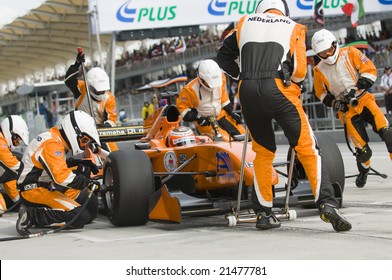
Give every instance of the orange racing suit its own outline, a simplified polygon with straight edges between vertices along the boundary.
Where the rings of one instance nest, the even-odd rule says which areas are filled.
[[[194,121],[195,117],[188,117],[197,114],[199,114],[204,117],[215,116],[219,127],[219,131],[225,139],[229,139],[229,136],[243,134],[245,133],[244,127],[239,123],[237,124],[236,120],[230,115],[233,111],[233,107],[229,99],[226,89],[226,78],[224,74],[222,74],[222,86],[216,89],[211,92],[202,87],[198,78],[194,79],[185,86],[182,89],[177,100],[177,106],[184,121]],[[214,132],[211,125],[201,126],[196,123],[197,130],[201,134],[205,134],[210,136],[214,136]]]
[[[375,65],[361,51],[351,46],[340,49],[339,55],[335,64],[330,65],[321,60],[319,64],[314,69],[314,86],[316,96],[327,106],[331,107],[335,100],[340,100],[344,101],[344,97],[351,89],[355,88],[358,101],[358,105],[354,107],[347,103],[348,112],[338,111],[338,116],[342,124],[346,126],[346,133],[353,143],[356,149],[357,165],[360,172],[363,168],[368,169],[370,166],[371,151],[368,145],[369,139],[365,127],[366,123],[372,124],[373,130],[385,141],[392,160],[392,134],[388,122],[383,113],[376,103],[373,95],[367,92],[367,89],[371,87],[377,77],[377,73]]]
[[[17,202],[20,197],[18,190],[16,186],[16,181],[20,167],[21,166],[20,162],[15,155],[14,156],[8,146],[7,142],[2,132],[0,130],[0,183],[2,183],[5,190],[7,194],[13,202]],[[4,212],[6,210],[6,206],[5,201],[1,193],[0,196],[0,212]]]
[[[91,97],[91,103],[94,113],[94,119],[96,123],[97,127],[109,126],[112,127],[116,126],[117,117],[115,96],[109,91],[106,91],[104,97],[102,101],[97,101]],[[76,109],[86,112],[91,115],[86,86],[84,81],[78,80],[77,81],[78,67],[74,64],[69,67],[69,68],[66,74],[65,83],[71,90],[75,97],[76,101],[75,105]],[[110,151],[114,151],[118,150],[117,144],[113,143],[106,143],[109,147]]]
[[[69,148],[60,131],[57,127],[53,127],[49,131],[42,133],[30,142],[26,150],[22,160],[24,166],[18,179],[18,187],[21,194],[22,203],[28,207],[28,213],[36,227],[57,226],[70,221],[81,211],[81,206],[87,198],[89,191],[86,187],[91,180],[83,174],[76,174],[67,166],[65,155]],[[97,198],[94,194],[86,208],[72,224],[73,228],[80,228],[97,216],[98,204]]]
[[[275,156],[276,148],[272,119],[275,119],[288,139],[290,146],[294,148],[307,174],[317,205],[328,202],[336,206],[338,205],[328,173],[323,166],[319,148],[299,98],[301,90],[299,86],[306,76],[307,67],[306,62],[306,27],[297,23],[274,9],[262,14],[255,14],[242,17],[235,28],[228,34],[218,52],[218,61],[223,70],[232,77],[239,80],[239,94],[243,115],[250,132],[252,140],[252,148],[255,153],[254,170],[253,206],[256,213],[263,211],[270,212],[273,205],[273,194],[271,185],[272,171],[271,167]],[[240,57],[240,65],[235,61]]]

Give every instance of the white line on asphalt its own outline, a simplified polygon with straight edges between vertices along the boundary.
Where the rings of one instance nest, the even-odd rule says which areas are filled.
[[[180,233],[166,234],[161,234],[144,236],[130,237],[124,238],[110,239],[106,239],[98,238],[90,236],[74,233],[68,233],[67,236],[71,236],[74,237],[88,241],[96,243],[104,243],[120,241],[131,240],[143,239],[160,238],[170,236],[180,235]]]
[[[388,201],[383,201],[377,202],[367,203],[370,205],[387,204],[388,204],[392,203],[392,201],[390,200]]]

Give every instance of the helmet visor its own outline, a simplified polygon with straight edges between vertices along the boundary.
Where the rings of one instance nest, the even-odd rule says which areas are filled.
[[[336,49],[334,45],[332,43],[331,47],[325,50],[318,53],[317,54],[320,58],[325,59],[326,59],[331,56],[334,55]]]
[[[194,136],[190,136],[192,137],[184,137],[177,139],[173,139],[173,145],[176,146],[182,146],[194,143],[196,142]]]
[[[82,135],[77,137],[79,146],[82,150],[84,150],[88,144],[93,143],[95,143],[95,140],[91,137],[84,133],[82,133]]]
[[[211,88],[208,84],[204,79],[200,78],[201,83],[206,87],[209,88]]]
[[[93,86],[89,86],[90,92],[96,95],[102,95],[106,92],[104,91],[97,91]]]
[[[12,133],[12,143],[14,147],[16,147],[25,142],[23,140],[18,134]]]

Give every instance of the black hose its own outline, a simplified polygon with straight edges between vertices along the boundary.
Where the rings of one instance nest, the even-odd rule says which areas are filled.
[[[13,211],[16,207],[20,205],[21,201],[21,199],[20,199],[14,203],[11,207],[6,209],[3,214]]]

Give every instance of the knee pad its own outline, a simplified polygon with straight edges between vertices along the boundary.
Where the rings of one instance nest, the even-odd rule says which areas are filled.
[[[385,143],[387,147],[389,153],[392,153],[392,129],[388,127],[386,128],[382,128],[379,132],[379,134],[381,138]]]
[[[372,151],[368,145],[365,145],[362,149],[356,148],[356,158],[357,162],[362,163],[364,163],[371,159],[372,154]]]

